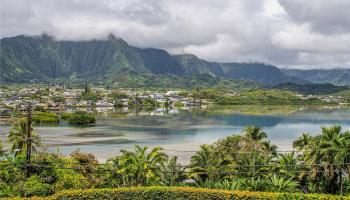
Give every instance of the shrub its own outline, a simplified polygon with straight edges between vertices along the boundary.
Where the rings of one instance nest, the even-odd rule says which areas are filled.
[[[185,105],[180,101],[178,101],[174,103],[174,106],[177,107],[183,107]]]
[[[203,200],[201,199],[209,200],[213,199],[218,200],[224,199],[231,200],[246,200],[250,199],[273,200],[277,199],[288,200],[292,199],[315,200],[350,200],[349,196],[344,197],[328,195],[316,194],[286,193],[257,192],[241,191],[233,191],[209,189],[186,187],[133,187],[129,188],[101,189],[73,190],[69,190],[61,191],[47,199],[64,200],[76,200],[115,199],[122,200],[126,199],[131,200],[164,200],[170,200],[174,199],[183,200]]]
[[[34,111],[45,112],[48,110],[44,107],[39,105],[37,105],[34,107]]]
[[[86,113],[87,112],[82,111],[78,111],[74,113],[73,113],[68,119],[69,124],[78,125],[87,125],[95,123],[96,119],[96,117],[94,115]]]
[[[68,120],[72,115],[72,113],[64,112],[62,113],[60,113],[60,115],[61,119],[66,120]]]
[[[38,176],[32,176],[25,182],[24,186],[24,190],[25,196],[29,197],[32,196],[47,196],[52,194],[53,193],[53,189],[51,185],[50,184],[42,183],[39,180]]]
[[[116,199],[120,200],[127,199],[152,200],[157,199],[161,200],[166,199],[180,199],[184,200],[191,199],[213,199],[222,200],[230,198],[230,192],[226,191],[216,190],[201,189],[197,188],[182,187],[134,187],[130,188],[106,189],[73,190],[60,192],[54,196],[55,199],[60,200],[76,200],[109,199]]]
[[[55,191],[59,191],[65,189],[85,189],[89,187],[90,185],[88,180],[82,175],[72,170],[58,170],[58,179],[56,183],[54,184],[55,190]]]
[[[49,112],[35,112],[32,118],[32,120],[33,122],[38,124],[42,123],[46,123],[57,124],[59,121],[58,117],[55,113]]]

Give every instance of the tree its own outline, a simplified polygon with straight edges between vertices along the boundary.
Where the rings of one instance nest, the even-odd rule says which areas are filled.
[[[169,158],[167,162],[162,165],[161,166],[161,180],[162,184],[169,186],[175,186],[179,184],[180,182],[186,178],[186,176],[184,172],[184,167],[183,167],[177,162],[177,158],[176,156]]]
[[[341,126],[332,126],[328,127],[322,127],[322,134],[315,136],[310,136],[307,134],[303,134],[299,139],[294,142],[295,147],[303,151],[301,159],[310,167],[308,167],[311,172],[309,176],[310,181],[314,183],[319,185],[320,190],[324,190],[325,192],[335,194],[340,190],[341,181],[344,174],[349,173],[349,167],[345,164],[350,162],[350,132],[348,131],[342,132]]]
[[[244,136],[255,141],[262,141],[262,140],[267,138],[267,134],[264,132],[263,132],[261,127],[253,126],[247,126],[244,130]]]
[[[167,96],[165,99],[164,106],[164,107],[167,111],[169,108],[170,106],[171,108],[171,103],[169,98]]]
[[[86,80],[84,88],[83,96],[85,96],[91,93],[92,92],[91,88],[87,82]]]
[[[0,157],[4,155],[5,151],[3,149],[3,145],[1,139],[0,142]]]
[[[295,148],[299,150],[300,150],[307,146],[307,144],[308,146],[311,140],[311,137],[309,133],[303,133],[298,139],[293,142],[293,148]]]
[[[280,154],[278,160],[277,167],[279,171],[280,172],[287,176],[287,177],[295,179],[298,175],[298,170],[299,172],[300,168],[298,165],[298,160],[294,152],[290,152],[292,153]]]
[[[156,108],[158,103],[157,102],[156,100],[150,97],[145,98],[142,102],[144,107],[149,108],[147,109],[152,109]]]
[[[16,156],[24,150],[22,149],[26,149],[26,144],[28,128],[28,124],[26,119],[21,119],[13,123],[12,126],[9,132],[8,139],[7,137],[7,141],[11,146],[11,152],[15,153]],[[36,152],[36,147],[40,147],[41,146],[41,142],[39,136],[35,133],[37,132],[32,131],[31,133],[32,147],[32,152]]]
[[[190,172],[190,177],[191,177],[198,181],[202,181],[203,182],[207,180],[210,181],[215,181],[224,176],[226,174],[222,174],[222,172],[232,171],[232,161],[228,158],[222,157],[216,154],[212,146],[208,145],[201,145],[200,149],[196,154],[191,157]]]
[[[98,162],[94,155],[92,154],[82,152],[78,149],[70,154],[70,157],[74,159],[74,161],[76,161],[78,165],[74,168],[78,171],[84,175],[86,175],[85,176],[93,173],[95,169],[97,169]]]
[[[128,96],[126,93],[115,90],[109,95],[109,96],[115,100],[125,99],[129,97]]]
[[[115,161],[118,167],[118,172],[124,176],[124,185],[139,185],[137,186],[145,185],[149,185],[153,183],[158,183],[160,175],[161,170],[160,169],[168,159],[168,156],[163,152],[161,147],[155,147],[148,153],[148,147],[143,147],[136,145],[134,151],[122,150],[121,149],[122,155],[116,158]]]
[[[84,111],[77,111],[75,112],[67,118],[69,124],[76,125],[87,125],[94,124],[96,121],[96,117],[92,114],[90,114]]]

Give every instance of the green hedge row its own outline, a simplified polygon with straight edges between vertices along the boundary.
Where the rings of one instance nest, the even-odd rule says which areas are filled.
[[[291,200],[350,200],[350,196],[344,197],[320,194],[283,193],[261,192],[239,191],[233,191],[209,189],[188,187],[156,187],[136,187],[126,188],[104,189],[71,190],[62,191],[50,197],[44,198],[35,198],[35,200],[101,200],[112,200],[110,199],[119,200],[169,200],[173,199],[180,200],[232,200],[270,200],[274,199]]]

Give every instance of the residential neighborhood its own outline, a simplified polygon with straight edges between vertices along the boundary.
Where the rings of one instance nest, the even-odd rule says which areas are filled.
[[[35,109],[46,109],[60,111],[70,108],[83,108],[126,107],[132,107],[138,104],[142,104],[146,106],[155,107],[185,107],[197,106],[204,107],[209,105],[211,103],[206,99],[200,99],[193,97],[191,93],[185,92],[178,90],[171,90],[162,92],[148,91],[136,91],[131,89],[111,90],[97,87],[89,88],[91,95],[89,96],[84,89],[78,88],[66,88],[62,86],[54,86],[50,87],[46,86],[39,86],[35,87],[11,87],[11,89],[2,88],[0,92],[0,115],[6,116],[15,111],[25,111],[29,102]]]

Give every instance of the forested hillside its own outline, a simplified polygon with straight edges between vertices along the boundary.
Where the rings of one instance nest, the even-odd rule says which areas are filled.
[[[71,41],[59,41],[54,39],[48,35],[42,35],[33,37],[25,36],[20,36],[1,39],[1,47],[0,68],[1,72],[0,81],[3,83],[13,83],[46,82],[56,79],[65,80],[75,80],[79,79],[109,82],[122,82],[142,76],[163,75],[169,75],[190,77],[202,74],[207,74],[211,76],[223,79],[246,80],[250,80],[255,81],[263,85],[273,85],[290,82],[299,83],[307,82],[301,79],[285,75],[280,69],[274,66],[257,63],[228,63],[208,62],[199,58],[194,55],[171,55],[167,52],[160,49],[148,48],[144,49],[133,47],[120,38],[110,35],[107,40]]]

